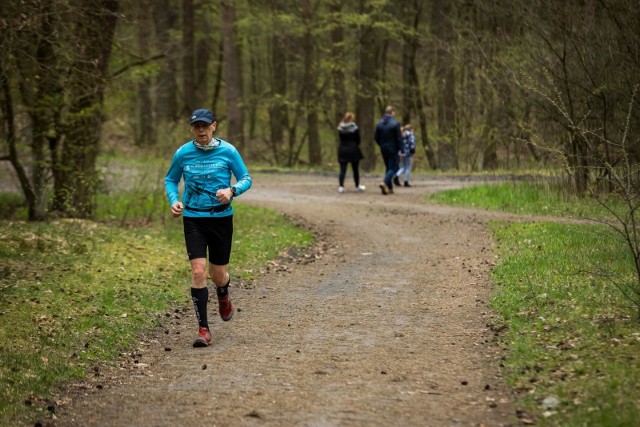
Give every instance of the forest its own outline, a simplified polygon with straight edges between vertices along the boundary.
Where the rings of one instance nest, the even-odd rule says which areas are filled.
[[[87,219],[93,215],[100,178],[97,158],[112,144],[127,145],[166,159],[188,136],[186,118],[193,109],[204,107],[216,112],[219,136],[237,146],[249,164],[289,168],[327,168],[335,164],[336,127],[345,111],[354,111],[363,135],[364,171],[374,171],[379,160],[372,132],[386,105],[394,105],[400,122],[413,124],[420,147],[415,166],[420,170],[478,172],[484,171],[553,170],[562,176],[568,192],[579,194],[617,194],[637,208],[640,155],[640,32],[640,4],[631,0],[570,0],[561,2],[538,0],[406,0],[360,0],[352,3],[335,0],[234,0],[210,1],[186,0],[10,0],[0,3],[0,123],[0,158],[19,182],[30,220],[44,220],[52,215]]]

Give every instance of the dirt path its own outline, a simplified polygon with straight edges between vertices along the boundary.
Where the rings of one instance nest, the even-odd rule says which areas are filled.
[[[237,201],[273,208],[305,221],[321,232],[325,242],[315,262],[299,261],[264,274],[254,286],[235,286],[231,293],[239,310],[232,322],[212,321],[213,345],[203,350],[190,347],[195,322],[190,308],[173,314],[172,326],[164,334],[151,338],[119,368],[100,373],[99,377],[77,385],[71,393],[61,398],[55,426],[420,426],[479,425],[494,426],[518,424],[508,390],[499,377],[499,354],[486,323],[492,315],[487,303],[490,290],[489,267],[495,262],[490,239],[485,229],[488,214],[470,210],[445,208],[418,201],[422,194],[460,182],[416,180],[414,187],[383,197],[369,178],[367,192],[338,194],[335,176],[261,174],[254,177],[254,188]]]

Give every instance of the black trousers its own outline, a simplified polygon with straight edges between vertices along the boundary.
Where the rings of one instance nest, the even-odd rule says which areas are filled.
[[[360,182],[359,173],[359,160],[348,162],[339,162],[340,166],[339,181],[339,185],[344,188],[344,181],[346,174],[347,168],[349,163],[351,163],[355,185],[357,188]]]

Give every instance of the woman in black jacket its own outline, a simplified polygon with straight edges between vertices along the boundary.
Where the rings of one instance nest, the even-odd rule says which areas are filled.
[[[338,161],[340,165],[339,184],[338,193],[345,193],[344,182],[348,163],[351,163],[356,190],[360,192],[365,190],[365,186],[360,184],[359,169],[359,161],[364,157],[360,149],[360,136],[359,129],[355,122],[355,115],[351,112],[346,112],[341,122],[338,127],[339,142],[338,153]]]

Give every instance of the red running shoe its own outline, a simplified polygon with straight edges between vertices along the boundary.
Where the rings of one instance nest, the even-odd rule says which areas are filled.
[[[199,330],[199,334],[198,338],[196,338],[193,344],[193,347],[207,347],[211,342],[211,335],[209,329],[206,327],[200,327]]]
[[[219,308],[219,312],[221,317],[224,322],[228,321],[232,319],[234,312],[234,308],[232,303],[228,294],[224,297],[218,297]]]

